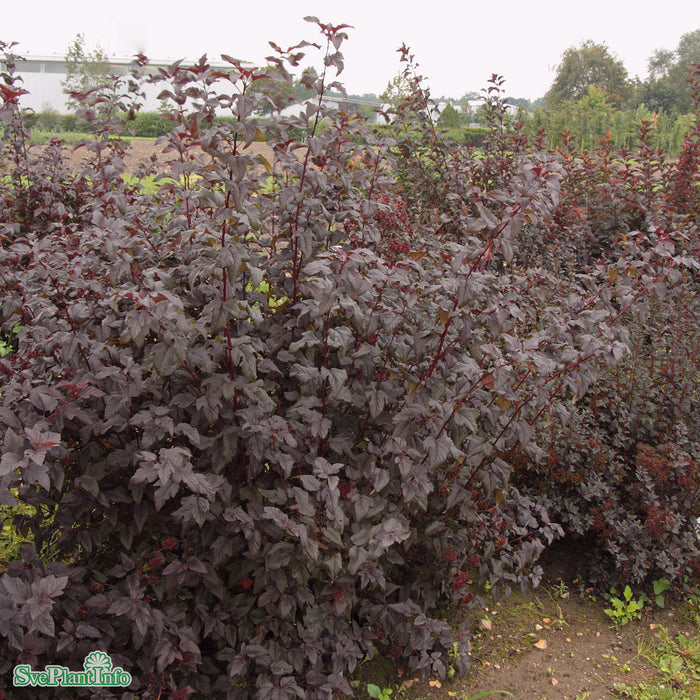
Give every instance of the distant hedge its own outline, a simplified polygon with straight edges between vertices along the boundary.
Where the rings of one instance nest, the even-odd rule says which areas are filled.
[[[446,129],[443,134],[445,140],[449,143],[451,142],[457,144],[478,147],[482,145],[489,131],[488,127],[475,126],[464,126],[460,127]]]
[[[440,133],[444,139],[448,144],[481,147],[485,139],[489,132],[489,128],[480,126],[460,126],[462,127],[440,129]],[[372,131],[378,137],[387,136],[392,135],[394,127],[390,124],[372,125]]]
[[[170,133],[173,129],[175,125],[173,121],[169,119],[167,115],[159,112],[138,112],[128,124],[128,130],[133,131],[133,135],[139,137],[158,137]]]
[[[92,128],[88,121],[80,118],[74,114],[61,114],[47,110],[39,113],[30,113],[26,115],[25,122],[29,129],[38,129],[42,131],[60,133],[92,133]],[[165,114],[160,112],[137,112],[132,119],[125,120],[125,131],[127,136],[154,138],[170,133],[176,124]],[[214,123],[222,123],[236,121],[231,117],[222,116],[214,118]]]

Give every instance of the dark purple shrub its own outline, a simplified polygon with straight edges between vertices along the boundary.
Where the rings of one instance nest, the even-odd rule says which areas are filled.
[[[697,386],[700,379],[698,356],[700,341],[697,319],[697,251],[691,259],[666,240],[645,253],[635,250],[635,266],[624,269],[621,261],[607,272],[616,278],[611,292],[621,305],[627,304],[628,350],[616,367],[601,371],[595,384],[567,412],[566,421],[554,420],[542,429],[542,446],[549,442],[546,459],[537,464],[526,458],[516,467],[516,483],[561,523],[566,533],[591,547],[591,577],[604,584],[628,581],[641,585],[662,577],[676,581],[696,576],[700,562],[697,520],[700,516],[700,453]]]
[[[513,482],[549,512],[569,536],[576,536],[592,548],[593,575],[601,582],[648,581],[661,576],[676,580],[696,572],[699,554],[696,519],[700,514],[697,465],[699,432],[698,415],[698,254],[697,205],[700,198],[695,162],[699,132],[690,133],[679,161],[669,162],[651,146],[650,123],[641,122],[636,152],[615,151],[605,138],[596,152],[579,152],[565,135],[563,147],[548,155],[541,137],[528,144],[517,121],[507,119],[500,95],[501,80],[495,76],[487,93],[489,136],[478,156],[449,151],[433,138],[429,119],[423,120],[424,138],[404,138],[401,181],[422,227],[432,225],[441,239],[458,240],[469,227],[464,218],[485,206],[501,216],[511,203],[501,183],[515,183],[525,170],[535,176],[554,173],[560,163],[560,190],[544,220],[524,220],[518,228],[516,242],[501,234],[490,244],[493,229],[485,228],[476,234],[485,238],[484,267],[504,273],[522,269],[537,277],[539,304],[530,312],[537,328],[562,324],[558,344],[564,358],[568,352],[566,332],[584,316],[597,319],[587,340],[593,349],[605,338],[612,354],[587,371],[590,382],[568,387],[563,404],[553,405],[536,425],[539,454],[509,452],[503,457],[515,467]],[[559,318],[571,303],[573,322]],[[396,114],[401,120],[410,103]],[[411,166],[409,152],[419,163]],[[430,178],[438,169],[441,178]]]
[[[515,483],[547,509],[568,533],[591,546],[592,576],[601,583],[650,582],[659,577],[680,581],[685,576],[696,577],[700,564],[697,520],[700,516],[700,430],[698,397],[700,333],[698,321],[699,249],[696,213],[700,195],[696,169],[688,168],[700,141],[699,131],[689,133],[682,157],[675,163],[665,162],[662,154],[649,148],[649,124],[640,124],[640,146],[635,153],[611,153],[608,141],[595,153],[565,153],[566,191],[555,217],[556,226],[549,232],[551,266],[568,275],[596,277],[597,306],[614,304],[626,350],[615,367],[601,370],[595,384],[568,407],[564,418],[543,424],[540,442],[548,457],[536,464],[527,457],[518,460]]]
[[[435,611],[447,601],[470,601],[469,578],[491,582],[498,592],[539,582],[539,552],[561,532],[539,502],[510,483],[511,468],[523,455],[537,465],[546,455],[542,438],[595,383],[598,370],[621,359],[619,295],[613,298],[610,278],[558,276],[523,245],[552,228],[565,174],[558,156],[530,149],[518,126],[505,119],[497,85],[491,92],[493,127],[479,161],[470,149],[450,151],[438,139],[418,77],[410,104],[399,108],[392,138],[377,139],[362,121],[324,106],[330,71],[342,69],[343,29],[315,21],[326,41],[322,71],[306,70],[301,80],[314,94],[299,117],[253,118],[258,113],[276,113],[289,99],[284,87],[307,44],[276,52],[265,69],[252,69],[227,56],[230,71],[213,70],[205,59],[148,77],[143,56],[131,76],[104,92],[84,96],[85,118],[96,126],[78,175],[65,167],[57,144],[55,177],[22,148],[23,126],[15,104],[2,108],[6,140],[20,154],[0,184],[0,278],[4,287],[0,324],[15,351],[0,360],[2,436],[0,499],[31,507],[14,524],[33,541],[0,577],[0,669],[5,673],[20,661],[41,667],[50,661],[78,669],[87,653],[100,647],[132,675],[138,697],[323,698],[351,692],[348,679],[361,659],[378,651],[403,660],[412,671],[443,675],[456,640],[459,671],[467,669],[468,629],[453,630]],[[162,139],[174,159],[155,191],[123,181],[124,142],[111,136],[137,104],[143,79],[162,82],[175,128]],[[47,219],[20,217],[19,203],[29,187],[47,193]],[[247,146],[264,135],[273,157],[254,155]]]

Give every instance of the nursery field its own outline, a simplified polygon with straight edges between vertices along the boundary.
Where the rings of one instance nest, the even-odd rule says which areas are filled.
[[[173,154],[163,153],[166,144],[159,144],[155,138],[142,138],[129,140],[129,146],[123,157],[124,165],[123,173],[134,175],[141,169],[157,164],[157,170],[161,172],[167,172],[170,162],[176,158]],[[75,147],[75,145],[66,145],[64,157],[66,165],[75,173],[79,172],[82,163],[89,159],[89,153],[86,147]],[[271,148],[264,143],[254,142],[245,148],[245,152],[257,156],[263,156],[269,163],[275,159]],[[46,145],[38,145],[31,148],[39,154],[46,149]],[[197,154],[204,160],[208,160],[203,150]],[[61,134],[55,134],[55,137],[60,138]],[[84,140],[85,135],[80,135]]]
[[[322,103],[342,65],[343,29],[311,19],[322,41],[282,51],[274,64],[257,70],[228,57],[230,71],[176,64],[150,77],[141,66],[107,86],[75,96],[93,132],[83,145],[31,145],[10,45],[3,44],[0,162],[0,500],[3,552],[0,587],[0,697],[34,697],[48,667],[96,673],[103,697],[150,700],[214,697],[232,700],[330,700],[345,697],[469,700],[504,690],[519,698],[683,700],[697,696],[700,563],[700,118],[672,159],[653,147],[655,121],[640,117],[634,148],[618,150],[606,136],[586,151],[565,133],[554,147],[508,114],[499,76],[485,89],[487,126],[480,149],[444,142],[410,52],[402,48],[406,90],[381,129]],[[145,80],[160,82],[174,128],[160,143],[129,139],[125,130]],[[298,116],[261,118],[285,106],[301,48],[318,57],[318,69],[306,69],[300,80],[313,93]],[[700,108],[700,66],[689,75]]]

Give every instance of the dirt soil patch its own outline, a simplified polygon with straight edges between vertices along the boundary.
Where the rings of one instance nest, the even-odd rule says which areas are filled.
[[[132,139],[125,154],[124,161],[125,167],[124,171],[129,174],[136,174],[140,166],[154,167],[157,172],[167,172],[168,162],[177,160],[177,155],[174,151],[164,152],[166,143],[157,144],[155,139]],[[89,154],[85,148],[81,146],[75,147],[68,145],[65,148],[66,162],[75,173],[79,171],[83,162],[90,156],[95,154]],[[261,154],[272,164],[274,155],[272,148],[263,142],[254,142],[243,152],[255,155]],[[36,152],[41,152],[44,146],[35,146]],[[206,155],[200,151],[200,157],[206,160]]]
[[[150,162],[153,156],[161,163],[165,163],[176,158],[175,152],[163,153],[164,144],[157,145],[155,140],[151,140],[133,139],[131,143],[125,159],[126,171],[132,173],[136,171],[139,163]],[[253,142],[244,152],[255,155],[261,154],[271,163],[274,156],[272,148],[263,142]]]

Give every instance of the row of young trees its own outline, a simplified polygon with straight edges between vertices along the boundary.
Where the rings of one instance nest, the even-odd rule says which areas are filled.
[[[570,131],[581,148],[594,148],[598,140],[609,134],[618,147],[629,147],[635,138],[635,126],[643,119],[653,123],[653,143],[668,154],[677,154],[687,132],[694,123],[694,112],[692,78],[693,65],[700,62],[700,29],[684,34],[675,51],[657,50],[649,60],[649,76],[645,81],[631,81],[622,62],[613,56],[606,46],[589,41],[565,52],[553,84],[545,97],[547,109],[537,108],[529,121],[530,128],[534,131],[543,127],[553,136]],[[555,138],[555,143],[561,144],[561,137]]]
[[[551,109],[537,108],[532,114],[520,112],[516,118],[520,117],[529,133],[534,134],[543,129],[547,132],[550,146],[560,146],[566,138],[573,138],[581,149],[594,151],[600,139],[609,138],[618,148],[631,148],[637,141],[639,124],[643,121],[650,123],[650,139],[655,148],[662,149],[667,156],[679,155],[687,133],[694,127],[695,116],[692,111],[679,114],[669,113],[662,109],[655,112],[643,104],[634,109],[616,109],[609,99],[609,93],[591,84],[583,97],[575,101],[566,101]],[[690,87],[692,75],[689,70],[684,81]]]
[[[563,134],[569,132],[581,148],[594,149],[599,139],[609,135],[618,147],[629,147],[636,137],[636,126],[643,118],[653,123],[654,144],[672,156],[678,153],[685,135],[694,122],[691,76],[692,66],[700,61],[700,29],[683,35],[675,51],[657,50],[649,60],[649,76],[645,81],[631,81],[623,63],[612,54],[607,46],[590,41],[569,49],[564,53],[553,84],[543,99],[532,103],[526,100],[511,99],[510,103],[518,108],[512,117],[524,122],[529,133],[535,134],[544,127],[553,146],[561,145]],[[461,104],[448,104],[441,114],[441,124],[448,128],[453,139],[473,137],[459,132],[467,124],[487,125],[487,115],[484,108],[472,110],[464,99]]]
[[[393,108],[387,133],[376,133],[362,119],[330,109],[320,99],[342,67],[343,28],[311,19],[325,39],[318,71],[304,77],[314,96],[298,116],[260,120],[255,107],[282,101],[301,47],[275,53],[267,67],[255,70],[232,59],[224,76],[205,61],[148,76],[142,61],[129,76],[80,97],[83,118],[94,126],[79,168],[71,167],[60,140],[39,151],[29,148],[14,55],[4,43],[0,154],[0,330],[9,353],[0,359],[0,505],[23,505],[12,523],[30,542],[0,576],[0,689],[21,698],[11,679],[13,665],[56,663],[74,670],[98,647],[134,679],[121,698],[324,699],[353,694],[350,679],[363,658],[381,653],[416,673],[465,672],[469,663],[469,629],[452,627],[441,613],[449,602],[473,606],[486,582],[497,592],[539,583],[539,555],[556,537],[575,537],[593,565],[587,575],[606,586],[624,579],[641,586],[663,575],[680,590],[696,583],[700,564],[696,519],[700,514],[699,318],[700,121],[696,120],[674,163],[657,157],[648,121],[641,123],[633,155],[617,153],[608,139],[595,152],[581,152],[571,137],[556,151],[508,116],[499,77],[487,89],[488,129],[480,151],[447,145],[436,130],[429,100],[407,50],[402,54],[409,91]],[[144,163],[138,176],[156,175],[155,188],[124,177],[124,115],[136,110],[144,79],[160,83],[176,128],[162,139],[171,163]],[[249,147],[262,131],[273,156],[255,155]]]

